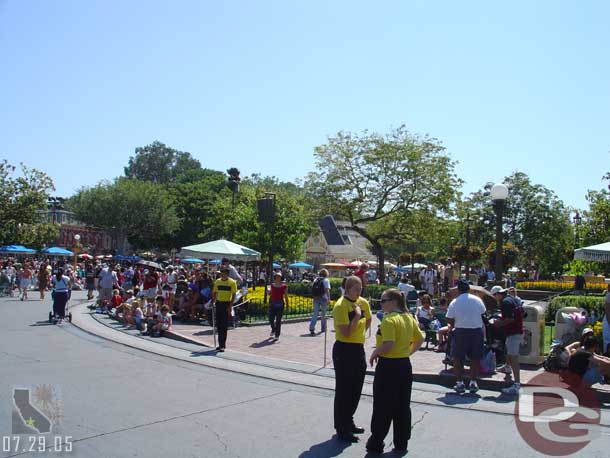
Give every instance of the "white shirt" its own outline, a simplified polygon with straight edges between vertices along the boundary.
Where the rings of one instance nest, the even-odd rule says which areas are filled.
[[[475,329],[484,327],[481,315],[485,313],[486,308],[482,300],[478,297],[469,293],[463,293],[451,302],[447,311],[446,318],[455,319],[455,328],[470,329]]]
[[[408,283],[404,283],[400,282],[398,284],[398,289],[406,295],[404,296],[408,295],[409,292],[415,290],[415,287],[412,285]]]

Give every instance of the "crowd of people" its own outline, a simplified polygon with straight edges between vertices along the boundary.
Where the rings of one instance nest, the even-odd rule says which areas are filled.
[[[392,424],[396,451],[406,451],[411,429],[410,403],[412,380],[411,356],[418,351],[432,328],[437,332],[438,346],[447,350],[456,378],[454,390],[459,394],[479,391],[478,381],[489,332],[502,334],[506,363],[497,370],[513,376],[513,384],[501,391],[510,395],[518,395],[520,391],[519,351],[524,337],[524,302],[517,296],[515,287],[493,286],[490,292],[497,302],[498,316],[490,321],[487,308],[481,298],[471,292],[471,282],[458,274],[451,261],[441,275],[431,264],[419,273],[420,291],[416,289],[407,275],[401,276],[396,287],[384,291],[379,301],[382,311],[376,337],[376,345],[368,361],[375,369],[370,437],[365,445],[368,452],[383,453],[385,438]],[[108,313],[144,334],[156,336],[172,329],[173,320],[204,320],[215,324],[219,339],[217,351],[225,352],[228,326],[240,295],[246,295],[255,278],[252,272],[241,272],[225,258],[214,272],[180,265],[158,269],[144,265],[87,263],[74,268],[67,262],[30,259],[24,263],[2,262],[0,285],[7,284],[16,288],[21,300],[27,300],[28,289],[39,289],[41,300],[49,288],[53,290],[54,312],[60,320],[64,317],[65,306],[73,287],[86,289],[90,300],[97,294],[95,307],[99,312]],[[332,310],[336,339],[332,351],[335,377],[334,425],[339,439],[353,443],[364,430],[353,419],[360,399],[367,363],[364,347],[367,330],[371,327],[372,317],[370,303],[361,296],[364,285],[375,280],[365,262],[353,274],[344,277],[340,295]],[[610,380],[610,358],[600,353],[610,350],[610,333],[606,333],[610,306],[610,284],[604,314],[604,347],[602,351],[590,328],[584,330],[581,339],[568,347],[569,359],[568,370],[590,385]],[[270,338],[279,342],[284,311],[290,299],[282,270],[275,270],[269,289],[269,312]],[[309,325],[310,334],[315,336],[318,319],[323,333],[327,330],[326,314],[330,300],[331,287],[328,270],[322,269],[312,280],[313,312]],[[450,302],[442,295],[435,304],[432,298],[452,287],[457,288],[457,297]],[[438,312],[446,317],[446,326],[433,328]],[[409,310],[407,299],[415,293],[417,298],[415,310]],[[469,363],[469,380],[464,382],[464,361]]]

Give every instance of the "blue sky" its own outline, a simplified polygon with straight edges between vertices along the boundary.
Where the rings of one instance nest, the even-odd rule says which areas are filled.
[[[20,161],[47,172],[56,182],[57,194],[67,196],[78,188],[120,175],[134,149],[157,140],[193,154],[206,167],[223,170],[236,165],[244,175],[259,173],[290,181],[303,176],[314,167],[313,149],[339,130],[386,132],[404,122],[413,133],[432,135],[442,141],[466,183],[462,191],[469,193],[518,169],[529,174],[533,181],[553,189],[568,206],[586,207],[585,191],[605,187],[600,177],[610,169],[610,60],[608,55],[610,3],[603,1],[389,1],[192,1],[0,0],[0,157],[15,163]]]

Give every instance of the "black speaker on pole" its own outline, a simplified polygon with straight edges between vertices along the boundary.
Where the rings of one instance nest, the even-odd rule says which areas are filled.
[[[261,222],[269,223],[273,222],[274,218],[274,203],[273,199],[269,198],[263,198],[257,200],[258,214],[258,220]]]

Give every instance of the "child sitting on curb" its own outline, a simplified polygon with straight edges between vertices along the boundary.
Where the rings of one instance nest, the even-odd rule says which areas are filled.
[[[158,322],[153,328],[153,335],[161,335],[165,331],[171,329],[172,322],[172,318],[170,312],[169,314],[170,308],[168,305],[164,304],[161,308],[161,314],[159,318]]]

